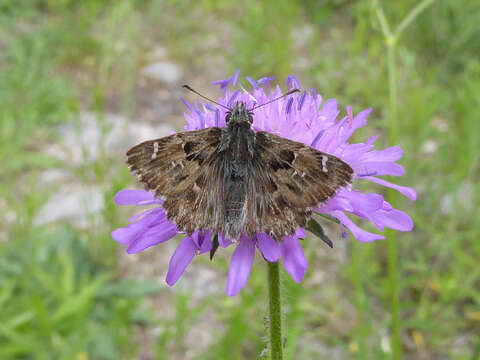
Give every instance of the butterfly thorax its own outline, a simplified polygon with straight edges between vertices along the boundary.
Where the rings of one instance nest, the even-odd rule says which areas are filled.
[[[247,161],[253,157],[253,153],[255,137],[255,133],[252,129],[252,124],[253,120],[252,113],[247,108],[245,103],[241,102],[236,102],[231,111],[227,112],[226,119],[226,126],[223,130],[221,142],[219,149],[226,154],[229,161],[230,162],[238,164]]]
[[[252,113],[251,110],[247,109],[246,104],[243,102],[235,102],[233,108],[227,112],[226,117],[226,121],[227,127],[231,124],[237,122],[245,122],[250,124],[251,125],[253,121]]]
[[[247,189],[246,186],[247,178],[251,172],[252,160],[254,155],[255,133],[251,127],[253,120],[252,114],[243,102],[236,102],[231,110],[226,114],[226,126],[223,130],[219,148],[219,152],[222,152],[224,174],[223,178],[224,188],[223,198],[224,216],[224,222],[226,233],[229,237],[235,239],[240,236],[245,220],[245,205]]]

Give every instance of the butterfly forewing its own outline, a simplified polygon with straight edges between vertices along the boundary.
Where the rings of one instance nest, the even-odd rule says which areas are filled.
[[[204,129],[171,135],[163,138],[147,141],[133,147],[127,153],[127,161],[131,170],[145,186],[149,190],[155,191],[155,195],[163,198],[168,196],[175,197],[191,185],[199,174],[199,169],[212,157],[218,145],[221,131],[218,127]]]

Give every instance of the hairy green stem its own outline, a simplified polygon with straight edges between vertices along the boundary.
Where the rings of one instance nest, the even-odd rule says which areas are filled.
[[[280,283],[279,262],[267,262],[268,266],[269,303],[269,316],[270,338],[270,344],[271,360],[282,360],[283,358],[281,315],[281,304]]]

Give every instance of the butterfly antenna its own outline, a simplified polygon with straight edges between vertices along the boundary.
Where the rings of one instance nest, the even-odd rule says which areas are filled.
[[[283,95],[267,102],[256,106],[249,110],[250,111],[252,111],[258,108],[276,101],[285,97],[291,94],[296,92],[300,92],[300,90],[295,88],[296,89],[292,89]]]
[[[182,88],[184,88],[192,92],[205,99],[222,107],[230,111],[232,110],[230,108],[215,101],[201,94],[192,88],[188,85],[183,85]]]

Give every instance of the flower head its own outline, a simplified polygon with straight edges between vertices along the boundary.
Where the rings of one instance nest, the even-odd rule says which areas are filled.
[[[377,136],[370,138],[364,143],[348,143],[355,130],[365,125],[371,109],[363,110],[354,117],[351,108],[347,107],[347,116],[337,121],[339,110],[335,99],[324,100],[311,88],[295,96],[291,96],[258,108],[254,114],[253,129],[267,131],[282,137],[304,143],[318,150],[336,156],[349,164],[354,171],[356,179],[369,181],[394,189],[413,200],[417,197],[413,189],[391,183],[378,177],[386,175],[399,176],[404,174],[404,168],[395,162],[403,156],[402,148],[395,146],[381,150],[373,150]],[[279,242],[262,232],[249,237],[243,236],[236,242],[229,268],[226,293],[231,296],[237,294],[247,281],[252,267],[256,248],[267,261],[274,262],[281,258],[286,270],[296,282],[300,282],[309,266],[304,256],[300,240],[305,237],[305,229],[299,228],[295,234],[286,237]],[[381,231],[386,227],[401,231],[410,231],[413,227],[413,222],[407,214],[392,207],[380,194],[364,193],[350,187],[341,190],[325,204],[320,205],[314,210],[319,213],[327,214],[337,219],[361,242],[384,239],[383,235],[365,231],[355,224],[347,214],[351,214],[370,221]],[[155,198],[152,193],[141,190],[122,190],[114,197],[118,205],[157,205],[130,219],[127,227],[114,230],[111,237],[127,247],[127,253],[137,253],[171,239],[179,232],[174,224],[168,220],[162,206],[162,200]],[[224,92],[217,102],[230,108],[235,101],[244,101],[250,109],[256,104],[263,104],[283,94],[280,87],[270,85],[274,77],[262,78],[256,81],[247,77],[251,90],[229,88],[237,83],[239,71],[233,77],[215,82]],[[197,229],[193,234],[184,236],[171,258],[166,280],[169,285],[175,284],[195,256],[211,251],[213,247],[213,232],[206,230],[200,233]],[[196,101],[193,105],[182,99],[189,111],[184,114],[187,124],[184,129],[190,131],[213,126],[224,127],[226,110]],[[294,76],[289,75],[286,84],[290,88],[299,88],[300,84]],[[218,234],[218,245],[224,248],[234,243]]]

